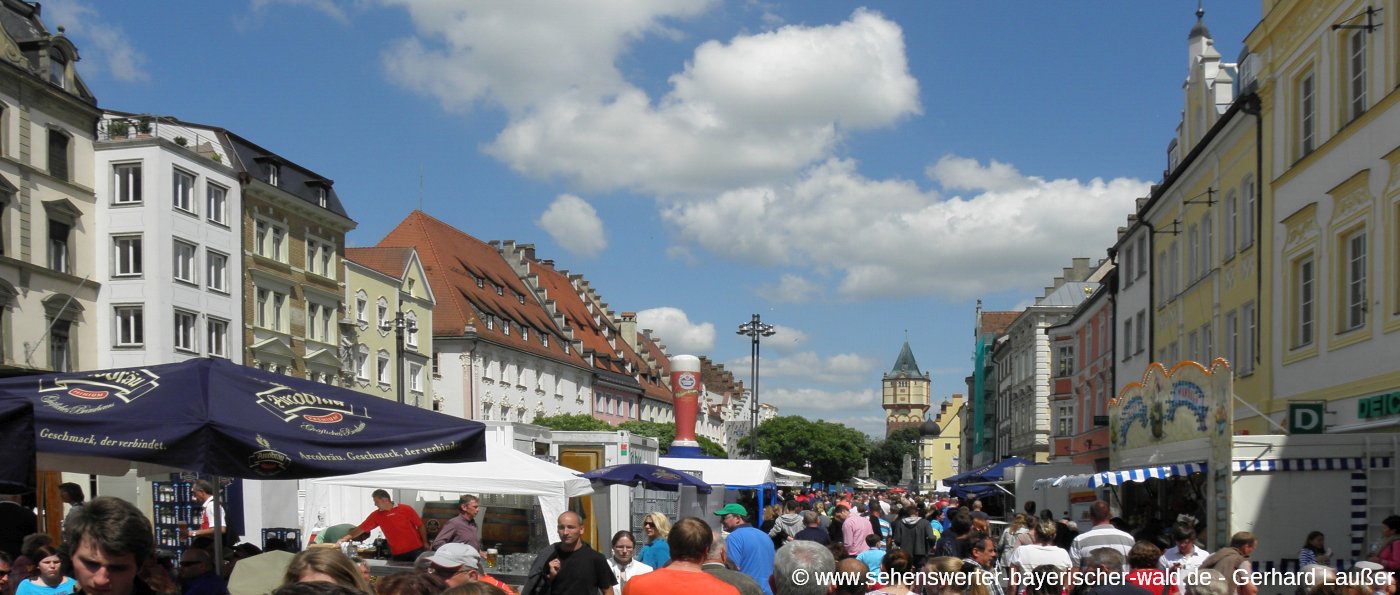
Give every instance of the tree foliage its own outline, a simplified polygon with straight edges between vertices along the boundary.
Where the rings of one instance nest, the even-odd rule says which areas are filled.
[[[611,431],[615,429],[612,425],[605,421],[598,419],[586,414],[562,414],[553,416],[535,417],[532,423],[554,430],[567,431]]]
[[[895,485],[901,477],[903,460],[906,454],[917,458],[917,441],[920,437],[918,428],[912,427],[897,430],[891,433],[883,440],[874,441],[869,456],[870,473],[872,477],[889,485]]]
[[[758,455],[778,466],[810,473],[815,482],[839,482],[851,477],[861,466],[868,452],[869,447],[866,435],[843,424],[820,420],[812,421],[796,416],[782,416],[766,421],[758,427]]]
[[[727,459],[728,455],[724,447],[710,439],[703,436],[697,436],[696,438],[700,445],[702,454],[713,457]]]

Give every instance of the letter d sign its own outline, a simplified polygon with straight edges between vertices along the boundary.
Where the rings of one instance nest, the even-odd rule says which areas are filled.
[[[1324,403],[1290,403],[1288,410],[1288,425],[1290,434],[1320,434],[1324,432]]]

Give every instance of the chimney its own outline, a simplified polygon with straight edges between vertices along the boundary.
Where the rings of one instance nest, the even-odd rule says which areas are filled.
[[[535,260],[535,245],[531,243],[529,244],[520,244],[519,247],[522,252],[527,260]]]
[[[638,351],[636,312],[623,312],[620,317],[619,323],[620,333],[625,341],[633,351]]]

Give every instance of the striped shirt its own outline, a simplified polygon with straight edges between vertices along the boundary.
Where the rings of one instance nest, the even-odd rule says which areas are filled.
[[[1096,525],[1088,531],[1080,534],[1074,540],[1070,549],[1071,561],[1075,567],[1082,567],[1085,561],[1094,550],[1106,547],[1112,548],[1120,552],[1124,559],[1124,570],[1127,571],[1127,556],[1135,543],[1135,539],[1127,533],[1114,528],[1111,524]]]

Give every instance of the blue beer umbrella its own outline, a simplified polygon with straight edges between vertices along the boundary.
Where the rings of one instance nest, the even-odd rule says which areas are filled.
[[[33,447],[37,453],[149,463],[215,476],[257,479],[299,479],[348,474],[425,462],[451,463],[485,461],[484,425],[338,387],[234,364],[221,358],[197,358],[178,363],[74,373],[37,374],[0,380],[0,407],[22,401],[33,406]]]
[[[29,401],[17,400],[0,400],[0,436],[4,436],[9,455],[19,454],[21,456],[8,456],[0,457],[0,493],[20,493],[33,489],[36,477],[35,472],[35,462],[32,452],[34,441],[34,430],[33,407]]]
[[[593,482],[608,485],[624,485],[635,486],[642,485],[653,490],[676,491],[683,485],[693,486],[701,493],[709,493],[713,490],[710,485],[687,473],[662,466],[647,464],[622,464],[603,467],[579,475]]]

